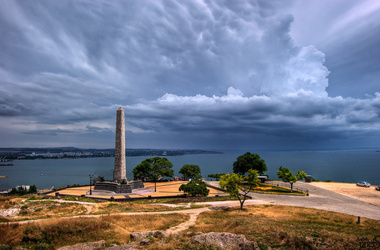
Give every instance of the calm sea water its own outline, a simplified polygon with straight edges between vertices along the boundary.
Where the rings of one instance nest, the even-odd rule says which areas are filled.
[[[288,168],[294,172],[298,170],[302,170],[319,180],[330,180],[340,182],[349,182],[353,183],[363,180],[370,182],[372,184],[380,184],[380,153],[373,150],[364,150],[358,151],[267,151],[257,152],[266,162],[268,169],[266,173],[271,178],[276,179],[276,172],[281,165]],[[80,159],[38,160],[24,160],[14,161],[14,166],[0,166],[0,175],[8,176],[11,178],[0,178],[0,190],[5,190],[20,185],[36,185],[38,189],[42,189],[77,184],[85,184],[89,183],[89,174],[95,173],[108,179],[112,179],[114,164],[114,158],[82,158]],[[208,154],[167,157],[173,164],[173,169],[176,176],[181,176],[177,173],[184,164],[195,164],[200,166],[203,177],[213,173],[232,173],[232,165],[238,156],[246,153],[241,151],[228,151],[223,154]],[[132,170],[135,166],[148,157],[127,157],[127,178],[131,180],[133,177]]]

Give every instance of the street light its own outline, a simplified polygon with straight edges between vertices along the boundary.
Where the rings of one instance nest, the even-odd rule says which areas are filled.
[[[90,195],[92,195],[92,191],[91,187],[92,183],[92,179],[93,179],[96,173],[92,174],[89,174],[90,182]]]

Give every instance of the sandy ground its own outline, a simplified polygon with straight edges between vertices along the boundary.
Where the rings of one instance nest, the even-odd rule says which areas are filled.
[[[141,198],[150,196],[153,197],[159,197],[172,196],[183,195],[182,190],[180,193],[179,188],[180,186],[187,183],[187,181],[174,181],[170,182],[158,182],[156,188],[158,192],[154,192],[155,184],[150,182],[144,183],[144,187],[152,190],[152,192],[148,192],[139,194],[133,194],[127,195],[131,198]],[[84,186],[82,187],[77,187],[67,188],[62,190],[56,191],[60,193],[59,194],[79,196],[84,195],[91,198],[110,198],[110,196],[90,195],[86,194],[90,190],[90,186]],[[213,188],[207,187],[210,191],[208,197],[213,197],[216,195],[222,196],[226,196],[227,194],[223,192]],[[113,197],[116,199],[123,199],[126,197],[122,195],[114,195]],[[52,192],[46,195],[54,196],[56,192]]]
[[[372,186],[368,188],[356,186],[356,184],[352,183],[347,183],[327,182],[313,182],[308,184],[314,186],[321,188],[334,192],[341,194],[372,204],[380,206],[380,191],[375,190],[375,186]]]

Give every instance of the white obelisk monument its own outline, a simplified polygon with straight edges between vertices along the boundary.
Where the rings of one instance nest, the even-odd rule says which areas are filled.
[[[117,111],[116,124],[116,128],[115,149],[115,164],[114,173],[113,177],[114,181],[120,182],[121,180],[126,179],[126,166],[125,145],[125,116],[123,108],[120,107]]]

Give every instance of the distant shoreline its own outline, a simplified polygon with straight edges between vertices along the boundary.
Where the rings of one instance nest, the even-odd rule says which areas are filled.
[[[68,148],[0,148],[0,159],[3,159],[3,161],[24,160],[49,159],[68,159],[91,158],[105,158],[114,157],[115,151],[114,149],[90,149]],[[156,156],[160,157],[181,156],[185,155],[208,154],[223,154],[223,152],[218,151],[204,150],[192,149],[188,150],[182,149],[173,150],[161,149],[126,149],[126,157],[135,157],[144,156],[149,157]]]

